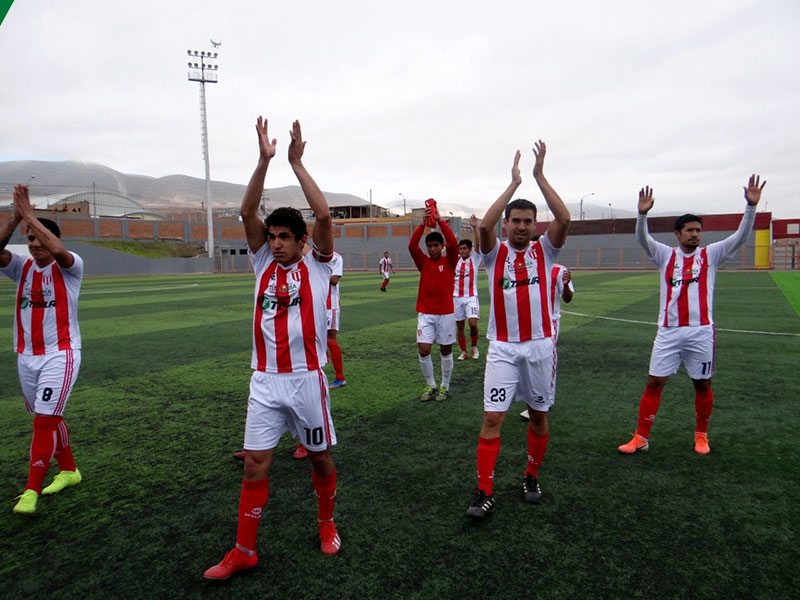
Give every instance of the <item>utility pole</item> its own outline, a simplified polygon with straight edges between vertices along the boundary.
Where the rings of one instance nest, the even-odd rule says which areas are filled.
[[[205,83],[218,83],[218,65],[216,64],[217,52],[211,52],[192,50],[187,50],[190,60],[188,64],[189,68],[188,80],[200,82],[200,107],[202,127],[201,135],[203,147],[203,153],[205,164],[205,194],[206,198],[205,207],[207,212],[208,248],[208,257],[214,259],[214,237],[211,198],[210,170],[205,89]],[[215,48],[220,44],[211,41]]]

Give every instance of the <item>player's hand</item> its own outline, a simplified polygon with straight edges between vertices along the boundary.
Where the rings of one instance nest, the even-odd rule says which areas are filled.
[[[297,164],[301,163],[302,158],[306,142],[302,138],[301,127],[299,121],[295,120],[290,131],[291,140],[288,152],[289,162]]]
[[[472,214],[470,217],[469,222],[470,225],[473,230],[476,230],[478,226],[478,220],[476,216],[477,215]]]
[[[535,163],[533,169],[533,173],[534,177],[543,175],[543,170],[544,160],[546,153],[546,144],[542,140],[538,140],[534,145],[533,150],[535,157]]]
[[[752,174],[749,179],[748,184],[744,189],[744,196],[749,206],[756,206],[759,202],[761,197],[761,193],[766,183],[766,179],[760,184],[760,175]]]
[[[29,190],[28,186],[23,184],[19,184],[14,186],[14,213],[16,217],[21,220],[33,215],[33,209],[30,203]]]
[[[511,178],[512,184],[519,185],[522,181],[519,165],[521,154],[518,149],[515,154],[511,172]]]
[[[645,188],[640,189],[638,203],[638,212],[641,216],[647,214],[654,204],[653,189],[646,185]]]
[[[565,285],[570,283],[571,279],[571,272],[567,269],[566,269],[562,277]]]
[[[275,139],[269,140],[268,131],[268,121],[261,116],[259,116],[257,120],[256,127],[259,144],[260,157],[268,161],[275,156],[276,152],[277,140]]]

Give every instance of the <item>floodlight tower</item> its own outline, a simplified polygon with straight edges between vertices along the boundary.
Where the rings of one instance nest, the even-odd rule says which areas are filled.
[[[211,199],[210,168],[208,142],[207,117],[205,91],[205,83],[218,83],[218,65],[216,64],[217,52],[212,52],[192,50],[186,50],[190,59],[188,63],[189,70],[188,75],[188,81],[196,81],[200,83],[200,107],[202,126],[201,136],[203,147],[203,153],[205,164],[205,186],[208,238],[208,257],[214,259],[214,240],[212,210]],[[216,49],[217,44],[213,43]]]

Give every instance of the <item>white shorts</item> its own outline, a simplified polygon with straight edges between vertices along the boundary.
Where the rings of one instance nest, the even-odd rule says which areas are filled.
[[[417,343],[437,343],[440,345],[450,345],[454,343],[455,339],[455,319],[453,313],[438,315],[418,313]]]
[[[704,326],[659,327],[653,346],[649,369],[649,375],[657,377],[667,377],[678,372],[681,362],[685,365],[690,378],[699,380],[704,379],[710,379],[713,375],[713,370],[715,339],[715,333],[713,325]]]
[[[484,381],[484,410],[491,412],[507,412],[513,399],[525,402],[537,411],[546,412],[552,407],[555,381],[556,359],[555,345],[550,337],[522,342],[512,342],[490,341],[486,362]]]
[[[327,379],[321,370],[298,373],[276,374],[254,371],[251,378],[243,449],[257,451],[275,448],[283,434],[288,431],[308,449],[314,451],[322,451],[337,443],[331,414]]]
[[[78,374],[81,362],[81,350],[63,350],[58,352],[42,355],[18,354],[18,372],[27,411],[31,413],[56,416],[62,415]]]
[[[338,331],[339,329],[339,309],[330,309],[326,311],[326,315],[327,325],[326,329],[329,331],[333,330]]]
[[[387,280],[390,279],[390,275],[387,271],[386,273],[382,273],[382,275],[383,279]]]
[[[473,296],[469,297],[453,297],[455,321],[463,321],[466,319],[479,319],[479,301],[477,296]]]

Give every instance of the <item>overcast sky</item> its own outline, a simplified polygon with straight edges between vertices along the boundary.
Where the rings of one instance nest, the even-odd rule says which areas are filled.
[[[542,202],[531,176],[533,140],[541,138],[548,144],[545,175],[568,204],[594,192],[585,202],[633,211],[640,186],[654,186],[657,211],[740,212],[744,205],[742,187],[752,171],[769,180],[762,203],[779,218],[800,217],[800,68],[791,65],[800,57],[800,3],[795,0],[544,1],[405,1],[389,3],[323,0],[141,1],[136,2],[16,0],[0,28],[0,160],[73,160],[100,163],[126,173],[160,176],[176,173],[204,177],[200,137],[199,84],[187,81],[187,49],[211,50],[210,37],[219,42],[219,83],[207,86],[212,179],[246,184],[257,159],[256,116],[264,114],[280,147],[267,175],[267,188],[297,183],[285,159],[291,121],[300,118],[307,141],[305,164],[323,190],[356,194],[386,207],[403,195],[410,200],[431,197],[484,210],[508,184],[514,150],[523,151],[523,184],[518,195]]]

